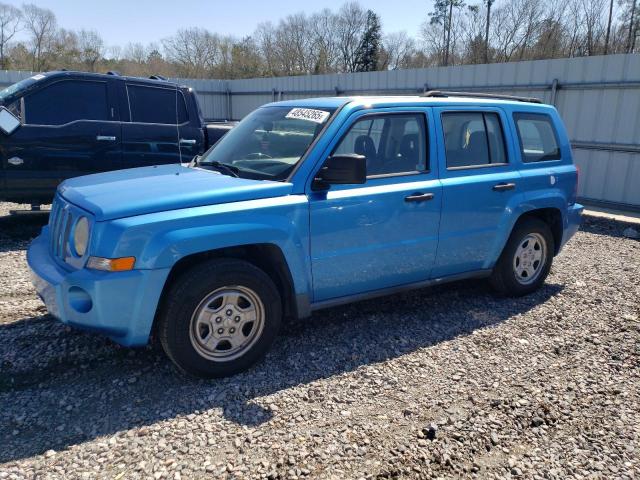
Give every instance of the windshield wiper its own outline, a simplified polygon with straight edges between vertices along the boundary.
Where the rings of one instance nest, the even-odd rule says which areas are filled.
[[[240,172],[239,168],[216,161],[209,161],[201,164],[204,166],[210,166],[222,173],[229,175],[233,177],[239,177],[239,172]],[[196,165],[198,164],[196,161]]]

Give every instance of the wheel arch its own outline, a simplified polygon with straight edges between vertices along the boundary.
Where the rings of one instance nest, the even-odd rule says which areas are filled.
[[[226,247],[199,252],[182,257],[172,266],[162,291],[161,299],[157,307],[152,332],[156,327],[158,314],[163,306],[163,299],[167,299],[167,292],[171,287],[176,279],[193,267],[207,260],[222,258],[231,258],[245,261],[263,270],[274,282],[281,296],[283,312],[286,319],[295,319],[305,315],[296,299],[293,278],[284,254],[278,245],[267,243],[257,243],[231,247]]]
[[[520,215],[512,227],[511,232],[522,222],[528,218],[535,218],[541,220],[549,226],[554,240],[554,256],[558,254],[562,245],[563,229],[563,219],[561,210],[556,207],[545,207],[528,210],[520,214]]]

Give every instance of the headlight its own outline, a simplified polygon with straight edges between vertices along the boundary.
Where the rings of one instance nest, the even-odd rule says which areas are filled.
[[[90,230],[89,220],[85,217],[81,217],[76,223],[75,230],[74,228],[73,243],[74,249],[77,256],[82,257],[86,253]]]

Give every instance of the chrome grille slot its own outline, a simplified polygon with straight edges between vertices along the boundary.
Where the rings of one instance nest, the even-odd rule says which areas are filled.
[[[52,255],[65,262],[68,255],[68,250],[67,246],[74,218],[72,211],[71,206],[59,198],[57,198],[52,209],[49,223],[50,231],[50,246]]]

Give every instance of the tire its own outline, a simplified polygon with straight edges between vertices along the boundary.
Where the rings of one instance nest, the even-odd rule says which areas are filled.
[[[529,294],[539,289],[543,284],[551,269],[555,248],[554,239],[548,224],[536,218],[526,218],[519,221],[512,232],[503,251],[494,268],[489,280],[494,289],[504,295],[517,297]]]
[[[158,336],[164,352],[183,373],[202,378],[215,378],[233,375],[247,369],[265,355],[278,333],[282,318],[281,298],[275,284],[265,272],[245,261],[233,259],[214,259],[190,269],[179,276],[169,288],[158,318]]]

